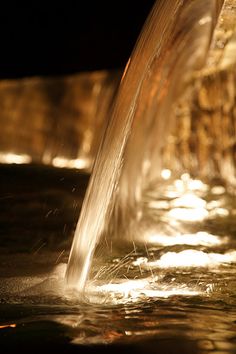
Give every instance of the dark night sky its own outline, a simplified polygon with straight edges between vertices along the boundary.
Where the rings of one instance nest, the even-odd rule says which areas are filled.
[[[102,1],[59,1],[55,2],[33,1],[25,6],[23,1],[13,1],[9,0],[0,5],[0,78],[9,78],[36,75],[62,75],[85,70],[108,69],[123,67],[130,54],[145,20],[155,0],[111,0],[106,2]]]

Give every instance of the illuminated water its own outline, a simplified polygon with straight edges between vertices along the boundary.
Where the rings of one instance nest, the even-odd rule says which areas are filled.
[[[201,0],[188,2],[177,1],[168,2],[164,1],[157,1],[142,32],[137,45],[124,73],[108,127],[97,157],[77,227],[69,260],[66,277],[69,286],[83,292],[88,278],[94,270],[93,260],[97,257],[95,253],[97,248],[105,254],[111,253],[111,244],[124,244],[128,241],[132,248],[148,230],[144,223],[153,222],[153,229],[160,228],[158,215],[151,222],[143,207],[146,189],[156,189],[156,195],[153,200],[159,199],[162,171],[169,170],[178,177],[187,172],[198,178],[211,174],[212,179],[218,175],[218,156],[205,148],[211,138],[220,138],[211,135],[211,129],[204,131],[205,121],[201,122],[203,133],[193,126],[206,116],[205,108],[200,107],[199,118],[192,110],[195,105],[195,100],[201,90],[201,86],[206,87],[201,78],[209,77],[212,82],[212,86],[218,88],[215,78],[210,74],[207,64],[211,57],[215,58],[215,39],[218,32],[214,31],[222,2]],[[210,113],[215,108],[213,104],[216,96],[213,91],[214,96],[210,99]],[[222,157],[224,161],[232,166],[232,162]],[[215,62],[210,67],[217,67]],[[213,121],[211,115],[208,120]]]

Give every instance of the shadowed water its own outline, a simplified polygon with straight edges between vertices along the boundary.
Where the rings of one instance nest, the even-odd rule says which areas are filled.
[[[236,287],[235,222],[231,219],[235,209],[234,198],[220,187],[204,185],[198,182],[192,185],[200,198],[207,195],[208,205],[204,205],[199,202],[192,207],[193,216],[196,217],[196,208],[204,208],[209,213],[206,220],[201,219],[202,231],[193,237],[189,228],[188,234],[173,238],[153,234],[152,247],[143,248],[142,242],[129,252],[126,247],[126,257],[119,258],[120,252],[109,259],[109,253],[102,265],[96,264],[101,275],[97,275],[96,282],[87,282],[90,288],[88,292],[89,298],[81,300],[76,293],[67,289],[64,278],[71,240],[86,183],[87,177],[73,171],[46,169],[28,166],[1,168],[1,194],[2,198],[1,211],[0,301],[0,338],[1,348],[5,353],[24,352],[42,352],[42,350],[57,350],[61,353],[80,352],[86,353],[101,352],[127,352],[141,353],[147,350],[151,353],[228,353],[236,353]],[[152,205],[152,212],[164,216],[170,211],[174,200],[176,208],[186,200],[166,196],[167,190],[163,187],[162,209],[156,205]],[[11,210],[24,210],[24,218],[15,219],[13,228]],[[197,257],[175,257],[182,252],[195,250]],[[54,232],[55,224],[68,226],[63,232]],[[185,174],[182,183],[190,182]],[[71,205],[77,206],[73,216]],[[167,257],[172,252],[171,265]],[[107,268],[102,276],[102,266]],[[17,190],[14,182],[17,178],[18,182]],[[56,214],[48,213],[57,209]]]

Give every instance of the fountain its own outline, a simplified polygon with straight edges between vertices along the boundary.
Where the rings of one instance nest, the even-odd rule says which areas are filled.
[[[123,75],[104,136],[101,142],[83,204],[68,262],[70,240],[86,187],[88,175],[66,167],[82,167],[75,163],[80,156],[56,156],[52,143],[39,166],[14,166],[14,176],[9,168],[1,165],[1,197],[6,206],[1,205],[2,236],[0,264],[0,336],[1,348],[5,352],[40,352],[44,349],[62,352],[133,352],[203,354],[212,352],[233,354],[235,350],[236,311],[235,290],[236,249],[235,160],[235,78],[236,4],[234,0],[210,0],[172,1],[158,0],[149,17]],[[108,80],[102,75],[96,75],[100,92],[106,92],[100,84],[100,78],[104,83]],[[36,151],[32,159],[42,155]],[[109,92],[110,98],[114,91],[113,86]],[[54,168],[42,164],[52,164]],[[94,129],[91,120],[89,126]]]
[[[221,16],[221,20],[216,23],[223,2],[219,1],[172,2],[157,1],[144,28],[137,45],[124,73],[111,118],[96,161],[76,231],[67,270],[67,280],[69,285],[83,293],[93,260],[109,259],[136,254],[136,247],[145,249],[139,252],[149,266],[149,249],[166,237],[166,243],[172,237],[190,238],[203,234],[210,239],[215,228],[208,226],[210,218],[212,224],[218,216],[218,210],[208,211],[209,199],[214,205],[214,197],[208,192],[215,187],[230,185],[230,196],[235,180],[233,147],[223,149],[222,145],[227,144],[233,131],[226,130],[217,133],[221,125],[230,126],[231,115],[221,116],[222,104],[217,94],[223,85],[234,85],[230,72],[223,74],[233,63],[227,63],[226,43],[233,41],[233,24],[226,29],[221,23],[222,18],[233,12],[233,4],[225,2]],[[105,282],[114,282],[114,273],[107,269],[100,273],[99,266],[93,265],[91,280],[104,278]],[[212,146],[211,139],[221,139],[220,145]],[[126,276],[130,279],[138,274],[130,272]],[[150,269],[152,288],[154,276]],[[221,213],[228,213],[227,209],[221,208]],[[229,60],[234,62],[235,58],[231,55]],[[205,113],[206,109],[215,112]],[[196,254],[189,251],[188,256]],[[217,205],[223,205],[219,199]],[[123,251],[116,251],[123,247]],[[94,255],[95,250],[99,256]],[[228,34],[222,35],[227,30]]]

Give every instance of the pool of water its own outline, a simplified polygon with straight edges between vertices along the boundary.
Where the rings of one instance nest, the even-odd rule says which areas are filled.
[[[65,285],[64,276],[73,235],[88,179],[87,175],[71,170],[45,168],[34,166],[1,166],[0,176],[0,218],[1,222],[0,239],[0,336],[1,352],[6,353],[51,351],[61,353],[129,352],[140,353],[218,353],[236,353],[236,326],[235,231],[232,212],[230,216],[220,210],[227,219],[217,219],[219,223],[209,228],[198,235],[200,241],[197,247],[192,240],[187,246],[178,241],[178,245],[171,243],[171,238],[154,247],[148,247],[148,251],[154,261],[147,260],[147,249],[137,246],[122,257],[107,258],[104,269],[98,264],[94,272],[96,279],[88,283],[89,296],[82,298],[75,292],[68,290]],[[190,252],[191,266],[180,266],[185,260],[186,252]],[[220,221],[229,221],[225,224],[226,228],[223,232]],[[194,256],[202,260],[201,266],[194,261]],[[220,189],[214,189],[219,192],[215,200],[220,200]],[[176,262],[174,267],[167,266],[170,262]],[[207,230],[213,237],[206,238]],[[166,212],[166,204],[162,202],[162,206]],[[158,206],[152,208],[155,215]],[[170,258],[162,258],[169,252]],[[175,209],[181,207],[176,201]],[[208,257],[204,255],[208,249]],[[215,256],[221,254],[224,258]],[[106,277],[109,281],[103,282]]]

